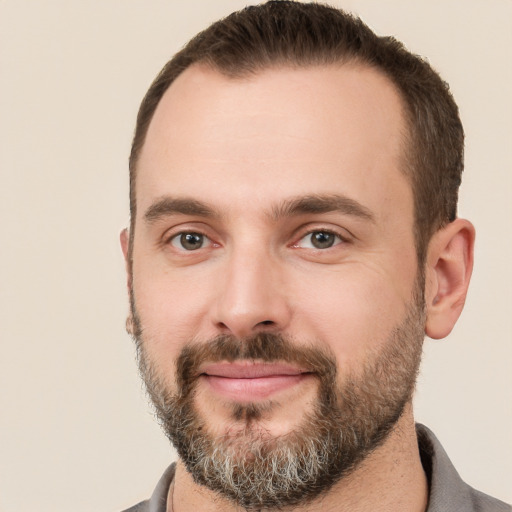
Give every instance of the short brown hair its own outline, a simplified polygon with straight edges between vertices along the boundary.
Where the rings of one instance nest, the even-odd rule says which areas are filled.
[[[230,77],[245,77],[265,69],[278,66],[310,66],[354,62],[378,69],[393,82],[402,97],[409,134],[406,146],[404,172],[410,181],[414,197],[416,246],[419,262],[423,263],[427,245],[433,233],[456,217],[458,193],[463,167],[464,134],[457,107],[447,85],[425,60],[407,50],[402,43],[391,37],[379,37],[358,18],[338,9],[315,3],[308,4],[284,0],[274,0],[260,5],[247,7],[213,24],[195,37],[165,65],[150,87],[143,100],[139,112],[130,157],[130,209],[133,227],[136,211],[135,184],[136,166],[151,120],[160,100],[173,81],[192,64],[199,63],[206,65]]]

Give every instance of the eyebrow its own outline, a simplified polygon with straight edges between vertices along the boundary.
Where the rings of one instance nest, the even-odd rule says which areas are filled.
[[[295,216],[306,214],[318,214],[336,212],[355,217],[372,222],[375,222],[374,214],[368,208],[357,201],[343,195],[334,194],[330,195],[312,195],[297,197],[286,201],[272,209],[271,216],[274,220],[278,220],[284,217]]]
[[[174,198],[167,196],[158,200],[147,209],[144,215],[144,219],[149,223],[153,223],[165,217],[178,214],[185,215],[198,216],[208,218],[216,217],[218,216],[215,211],[204,203],[194,199],[186,198]]]
[[[357,201],[343,195],[334,194],[330,195],[310,195],[293,198],[286,200],[272,208],[269,215],[272,220],[277,221],[283,218],[309,214],[317,214],[337,212],[372,222],[376,222],[373,213],[366,207]],[[216,218],[220,216],[216,211],[205,203],[191,198],[175,198],[166,196],[153,203],[146,211],[143,218],[150,224],[168,216],[177,215],[187,215],[208,218]]]

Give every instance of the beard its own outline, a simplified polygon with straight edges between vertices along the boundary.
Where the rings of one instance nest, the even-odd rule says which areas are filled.
[[[352,473],[364,459],[386,440],[412,397],[421,358],[425,315],[424,301],[418,292],[419,285],[404,318],[391,332],[380,349],[369,354],[363,364],[357,369],[338,369],[333,354],[314,345],[301,346],[280,334],[265,332],[241,340],[226,334],[204,342],[191,342],[184,347],[176,361],[176,385],[170,388],[147,353],[143,339],[143,326],[132,299],[132,314],[140,373],[164,431],[176,449],[181,460],[196,483],[203,485],[246,510],[276,509],[308,503],[327,491],[342,478]],[[200,366],[206,362],[243,361],[282,362],[295,364],[311,373],[318,381],[318,396],[292,432],[276,437],[263,428],[259,420],[280,406],[272,402],[232,403],[230,428],[222,434],[215,434],[208,428],[208,419],[200,414],[195,403]]]

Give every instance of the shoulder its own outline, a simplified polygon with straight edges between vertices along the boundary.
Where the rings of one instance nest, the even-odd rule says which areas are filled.
[[[160,479],[150,499],[143,501],[132,507],[123,511],[124,512],[166,512],[168,508],[167,505],[167,497],[169,492],[169,488],[173,485],[174,476],[176,467],[176,463],[172,463],[166,470]]]
[[[416,427],[421,460],[429,481],[430,493],[427,512],[512,512],[511,506],[499,500],[474,489],[463,481],[451,462],[447,454],[439,441],[431,431],[423,425],[417,424]]]
[[[472,488],[468,486],[472,505],[475,512],[512,512],[512,506],[477,490]]]
[[[127,509],[122,512],[149,512],[149,500],[145,500],[133,506],[128,509]]]

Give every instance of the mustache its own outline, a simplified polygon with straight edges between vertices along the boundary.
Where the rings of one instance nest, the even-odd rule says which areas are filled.
[[[200,376],[199,368],[206,362],[217,362],[226,361],[231,362],[245,360],[267,362],[283,362],[294,364],[307,371],[315,374],[324,381],[335,382],[337,368],[334,356],[326,350],[315,346],[300,346],[278,333],[263,332],[242,339],[226,334],[217,336],[205,342],[193,342],[184,347],[176,361],[176,375],[178,387],[183,395],[188,395],[195,381]]]

